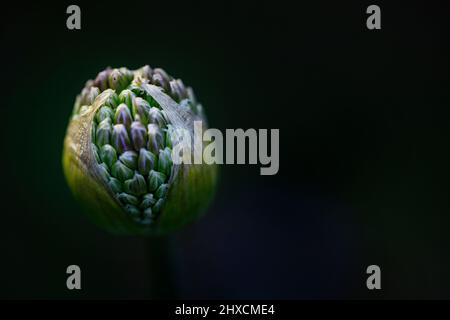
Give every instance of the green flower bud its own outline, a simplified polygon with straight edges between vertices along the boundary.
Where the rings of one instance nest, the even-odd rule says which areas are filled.
[[[129,168],[135,170],[137,167],[137,162],[138,156],[136,152],[132,151],[127,151],[120,155],[119,160]]]
[[[174,100],[178,102],[180,101],[181,91],[177,84],[176,80],[171,80],[169,84],[170,88],[170,92],[171,96]]]
[[[104,105],[105,105],[113,109],[114,109],[118,106],[119,102],[119,99],[116,93],[114,92],[109,92],[109,93],[104,99]]]
[[[116,124],[122,124],[126,127],[128,128],[131,124],[133,120],[129,109],[126,104],[121,103],[118,107],[117,107],[114,118]]]
[[[81,97],[80,104],[83,105],[89,106],[92,105],[93,102],[100,92],[98,88],[92,86],[92,83],[88,81],[86,84],[85,88],[83,89],[81,93]]]
[[[163,89],[167,91],[169,88],[169,83],[171,80],[171,78],[163,69],[157,68],[156,67],[153,71],[152,79],[152,83],[163,88]]]
[[[153,69],[147,66],[133,72],[125,68],[115,69],[108,68],[98,74],[94,80],[87,81],[85,87],[76,99],[64,142],[63,159],[63,166],[67,181],[75,196],[87,207],[88,211],[98,224],[118,233],[141,234],[163,234],[192,221],[204,211],[213,193],[216,179],[216,166],[205,165],[173,164],[171,150],[177,139],[178,130],[191,130],[194,121],[206,121],[200,105],[195,100],[191,89],[185,87],[181,80],[175,80],[161,69]]]
[[[139,119],[139,120],[144,126],[148,124],[148,116],[150,108],[150,107],[149,103],[145,100],[139,97],[134,100],[134,102],[132,108],[133,116],[135,119]]]
[[[177,134],[175,130],[172,125],[168,125],[165,134],[165,139],[166,147],[170,148],[171,149],[173,148],[174,142],[175,144],[178,140],[179,139]]]
[[[169,84],[170,88],[170,92],[171,96],[174,100],[178,102],[182,100],[182,99],[186,99],[188,96],[186,89],[183,83],[180,79],[176,79],[178,80],[171,80]]]
[[[149,151],[143,148],[141,148],[139,153],[138,164],[138,171],[143,175],[148,175],[150,171],[151,170],[155,168],[157,163],[157,159],[155,155]]]
[[[140,205],[141,210],[142,209],[145,209],[151,207],[156,203],[156,200],[153,195],[154,194],[148,193],[143,196],[142,201]]]
[[[110,177],[109,170],[106,164],[104,163],[102,163],[98,165],[98,167],[99,173],[102,178],[105,182],[108,181],[109,181]]]
[[[159,126],[155,124],[149,124],[148,127],[148,137],[147,148],[152,152],[155,154],[158,154],[160,149],[162,149],[164,144],[164,137],[162,132]]]
[[[157,108],[156,107],[152,107],[149,111],[149,121],[152,123],[156,124],[161,128],[166,126],[166,122],[161,111]]]
[[[158,198],[164,198],[168,190],[168,184],[163,184],[159,186],[155,193],[155,197]]]
[[[107,68],[107,69],[99,73],[94,81],[94,86],[98,87],[101,91],[107,90],[109,85],[108,83],[108,79],[109,75],[111,72],[111,68]]]
[[[147,65],[143,67],[137,70],[136,69],[135,75],[135,79],[138,77],[149,80],[151,80],[153,72],[152,68],[149,66]]]
[[[103,162],[109,167],[111,168],[113,165],[117,160],[117,155],[116,151],[111,145],[107,144],[106,144],[102,146],[100,152],[100,157]]]
[[[112,174],[113,176],[121,181],[125,181],[132,178],[134,174],[133,170],[129,168],[124,164],[120,161],[116,161],[112,167]]]
[[[100,94],[100,92],[99,88],[95,87],[91,87],[88,92],[85,102],[86,104],[91,105],[94,101],[96,97]]]
[[[172,165],[171,150],[168,148],[163,149],[165,150],[160,150],[158,160],[158,171],[165,174],[166,176],[170,176]]]
[[[132,79],[132,74],[130,77],[130,74],[121,69],[113,69],[110,74],[109,77],[109,87],[115,90],[119,93],[129,85]]]
[[[99,152],[97,146],[93,143],[91,143],[91,147],[93,148],[93,152],[96,160],[98,164],[99,163],[101,162],[101,160],[99,154]]]
[[[156,217],[156,215],[152,213],[152,208],[146,208],[143,212],[142,224],[146,225],[150,225],[154,223],[155,223]]]
[[[129,194],[125,193],[119,193],[117,197],[120,202],[125,205],[130,204],[136,206],[140,203],[139,202],[138,198]]]
[[[135,206],[128,204],[126,205],[125,206],[125,210],[131,217],[135,218],[139,218],[140,214],[140,210]]]
[[[110,177],[109,186],[114,193],[122,193],[123,189],[122,183],[120,181],[113,177]]]
[[[153,74],[157,74],[161,75],[161,76],[166,83],[169,83],[173,78],[164,70],[160,68],[156,68],[153,70]]]
[[[106,118],[108,119],[104,119],[102,122],[101,121],[97,127],[96,136],[96,142],[98,147],[100,147],[104,145],[105,144],[110,144],[112,128],[110,119]]]
[[[132,143],[134,147],[135,150],[138,151],[142,148],[145,148],[147,143],[147,131],[140,121],[134,121],[131,125],[130,132]]]
[[[125,181],[124,184],[124,191],[128,193],[137,196],[144,195],[147,191],[147,186],[145,180],[145,178],[137,172],[136,172],[133,178]]]
[[[136,97],[134,93],[130,90],[126,89],[127,90],[123,90],[119,95],[119,102],[127,105],[129,109],[131,109],[133,105],[135,97]]]
[[[152,209],[153,213],[153,214],[157,214],[161,211],[164,204],[164,200],[165,199],[162,198],[158,199],[156,203],[153,207]]]
[[[122,153],[129,150],[132,150],[132,148],[130,140],[126,129],[124,125],[122,124],[115,124],[112,131],[111,145],[115,148],[118,153]]]
[[[114,116],[114,112],[110,107],[106,106],[102,106],[98,112],[97,111],[96,118],[97,122],[99,123],[105,119],[108,118],[111,120],[112,120]]]
[[[162,173],[157,171],[151,170],[148,176],[148,188],[150,192],[154,192],[158,189],[160,185],[164,183],[166,179],[166,175]]]

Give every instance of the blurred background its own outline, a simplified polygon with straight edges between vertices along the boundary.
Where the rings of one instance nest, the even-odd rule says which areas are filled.
[[[130,3],[97,2],[81,5],[82,30],[70,32],[66,27],[68,4],[18,3],[2,9],[2,122],[0,252],[0,298],[228,298],[232,299],[403,298],[450,298],[449,95],[450,82],[448,29],[449,11],[443,2],[399,1],[394,4],[377,1],[382,13],[382,30],[370,31],[365,27],[368,3],[320,1],[296,4],[251,2],[245,5],[220,2],[176,4],[150,1]],[[203,219],[165,238],[142,238],[110,235],[90,222],[72,196],[64,180],[61,163],[62,144],[74,100],[86,81],[108,66],[137,68],[146,64],[161,68],[193,87],[207,114],[212,128],[280,128],[280,170],[276,176],[259,176],[259,165],[221,166],[221,179],[214,202]],[[367,291],[365,268],[373,263],[381,267],[382,291]],[[82,291],[66,290],[66,268],[73,263],[82,269]]]

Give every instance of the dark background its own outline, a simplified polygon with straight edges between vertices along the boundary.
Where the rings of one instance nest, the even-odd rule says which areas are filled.
[[[2,9],[2,69],[1,135],[0,298],[267,298],[286,299],[309,298],[450,298],[449,107],[449,12],[443,2],[411,1],[382,2],[312,1],[295,5],[277,1],[240,3],[218,2],[97,2],[79,4],[82,12],[82,30],[66,30],[66,9],[69,4],[15,3]],[[62,175],[61,156],[63,139],[74,100],[86,81],[108,66],[137,68],[145,64],[163,68],[192,87],[206,110],[212,128],[280,128],[280,170],[277,176],[259,176],[259,166],[223,166],[217,195],[207,215],[199,221],[165,238],[141,238],[110,235],[90,222],[72,196]],[[82,269],[82,291],[66,290],[66,266],[77,263]],[[382,291],[366,290],[366,268],[373,263],[382,267]],[[382,12],[382,30],[370,31],[365,27],[368,4],[379,4]]]

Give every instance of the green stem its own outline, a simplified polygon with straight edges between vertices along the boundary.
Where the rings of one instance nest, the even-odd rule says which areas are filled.
[[[148,244],[148,254],[150,278],[150,298],[155,299],[172,299],[176,298],[176,293],[172,269],[172,251],[167,237],[154,237],[146,240]]]

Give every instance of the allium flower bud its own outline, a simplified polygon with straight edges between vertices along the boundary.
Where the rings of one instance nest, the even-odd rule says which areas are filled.
[[[103,162],[110,168],[112,168],[113,164],[117,161],[117,155],[116,151],[111,145],[107,144],[106,144],[102,146],[100,152],[100,157]]]
[[[163,114],[161,110],[155,107],[153,107],[148,111],[149,115],[149,119],[150,123],[158,125],[159,128],[162,128],[166,126],[167,124],[164,118]]]
[[[166,175],[167,176],[169,176],[171,171],[172,167],[171,150],[170,149],[166,147],[164,150],[160,150],[159,154],[158,163],[158,171]]]
[[[124,125],[122,124],[115,124],[112,131],[111,144],[117,151],[120,154],[124,152],[132,149],[131,143],[126,129]]]
[[[140,205],[141,210],[142,209],[146,209],[153,206],[156,202],[156,200],[153,195],[154,194],[148,193],[141,198],[143,199]]]
[[[124,126],[128,128],[131,124],[133,120],[131,114],[131,113],[127,105],[122,103],[117,108],[115,112],[115,116],[114,117],[115,123],[119,124],[123,124]]]
[[[120,69],[113,69],[109,75],[109,87],[119,92],[119,93],[129,85],[133,77],[131,73],[127,70],[122,68]]]
[[[123,182],[127,180],[132,178],[134,174],[133,170],[129,168],[124,164],[120,161],[116,161],[112,167],[112,175],[119,180]]]
[[[97,127],[96,134],[96,142],[98,147],[100,147],[104,145],[105,144],[109,144],[111,139],[112,132],[112,128],[110,119],[106,118],[102,122],[101,121]]]
[[[148,149],[154,153],[154,154],[158,154],[160,149],[163,148],[164,144],[164,137],[162,132],[159,126],[155,124],[149,124],[148,127]]]
[[[100,91],[99,89],[95,87],[91,87],[87,92],[87,94],[84,101],[86,105],[91,105],[95,99],[100,93]]]
[[[102,106],[98,112],[97,111],[96,118],[97,122],[99,123],[105,119],[109,118],[111,120],[115,119],[114,118],[114,114],[113,109],[107,106]]]
[[[147,190],[147,186],[145,180],[145,178],[140,174],[136,172],[132,178],[124,182],[124,191],[135,196],[140,196],[146,194]]]
[[[114,193],[117,194],[122,193],[123,189],[122,183],[120,181],[113,177],[111,177],[109,181],[109,186]]]
[[[153,214],[157,214],[161,211],[164,204],[164,200],[165,201],[163,198],[159,198],[161,199],[158,199],[154,206],[152,208]]]
[[[150,206],[143,211],[143,218],[142,223],[146,224],[150,224],[153,223],[156,218],[156,216],[153,212],[152,208]]]
[[[149,113],[150,107],[149,103],[145,100],[139,97],[134,100],[134,102],[132,106],[133,117],[135,117],[135,119],[139,119],[139,120],[144,126],[148,124]]]
[[[133,105],[134,100],[136,96],[135,95],[131,90],[125,89],[127,90],[123,90],[119,95],[119,102],[125,104],[131,109]]]
[[[152,79],[153,80],[152,83],[163,88],[164,90],[168,91],[169,89],[169,83],[171,80],[171,78],[163,69],[157,68],[155,70],[154,68]]]
[[[106,90],[108,87],[108,82],[109,74],[111,73],[111,69],[109,68],[107,68],[107,69],[99,73],[94,81],[93,85],[98,88],[102,91]]]
[[[193,135],[193,121],[206,121],[201,107],[196,101],[191,88],[186,88],[181,80],[172,78],[163,69],[146,67],[133,71],[124,68],[114,69],[109,68],[99,73],[95,79],[87,81],[85,87],[76,99],[64,142],[63,163],[64,171],[69,185],[77,199],[86,204],[88,211],[97,223],[114,232],[134,234],[162,234],[192,221],[204,211],[214,192],[216,177],[216,167],[209,165],[173,164],[171,152],[178,140],[177,133],[180,129]]]
[[[119,201],[124,204],[130,204],[136,206],[140,203],[139,202],[138,198],[127,193],[121,193],[117,195]]]
[[[157,171],[151,170],[148,176],[148,187],[150,192],[154,192],[158,189],[160,185],[164,183],[166,179],[166,175],[163,173]]]
[[[168,190],[168,184],[163,184],[159,186],[155,193],[155,197],[159,199],[162,198],[164,198]]]
[[[139,209],[135,206],[133,205],[129,205],[129,204],[125,206],[125,210],[129,215],[131,217],[135,220],[139,221],[141,219],[139,219],[141,214]]]
[[[109,181],[110,177],[109,172],[108,173],[109,169],[108,166],[104,163],[100,163],[97,167],[101,176],[104,181]]]
[[[119,160],[129,168],[135,170],[137,167],[137,162],[138,156],[136,152],[132,151],[127,151],[120,155]]]
[[[104,105],[109,106],[109,107],[114,109],[118,106],[120,102],[118,97],[116,93],[113,90],[112,92],[104,97]]]
[[[146,147],[147,143],[147,131],[140,121],[134,121],[131,125],[130,131],[132,143],[134,147],[135,150],[138,151],[141,149]]]
[[[157,157],[151,152],[143,148],[141,148],[139,153],[138,164],[138,170],[141,174],[146,175],[148,175],[150,171],[151,170],[155,168],[157,163]]]

